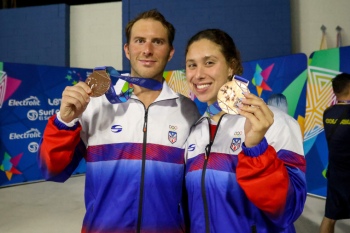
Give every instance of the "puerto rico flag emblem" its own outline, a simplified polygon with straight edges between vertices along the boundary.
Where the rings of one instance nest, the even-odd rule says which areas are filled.
[[[230,149],[231,147],[232,151],[235,151],[240,148],[241,144],[241,138],[233,138],[231,144]]]
[[[172,144],[176,142],[177,140],[177,132],[169,131],[168,134],[168,139]]]

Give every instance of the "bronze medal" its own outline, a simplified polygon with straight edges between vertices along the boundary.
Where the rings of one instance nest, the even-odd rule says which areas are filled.
[[[91,97],[97,97],[101,96],[106,93],[109,88],[110,88],[111,80],[106,70],[94,70],[92,74],[88,76],[88,77],[85,81],[85,82],[91,89],[92,90]]]
[[[243,94],[243,92],[249,92],[248,86],[247,83],[245,83],[239,80],[235,79],[231,80],[233,81],[228,82],[222,86],[219,90],[217,97],[217,101],[220,108],[225,112],[229,114],[238,114],[237,107],[238,104],[242,103],[240,99],[245,98]]]

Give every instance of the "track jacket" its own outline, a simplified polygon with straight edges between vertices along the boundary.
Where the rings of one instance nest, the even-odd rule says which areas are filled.
[[[52,181],[63,182],[69,178],[83,157],[86,161],[85,206],[86,212],[83,223],[82,232],[95,233],[127,233],[132,232],[155,233],[173,233],[184,232],[184,221],[181,205],[184,170],[184,160],[185,142],[189,134],[190,128],[200,116],[193,101],[172,91],[164,81],[163,88],[159,97],[146,109],[134,94],[126,103],[114,104],[109,103],[105,96],[92,98],[86,110],[79,119],[79,123],[71,128],[60,122],[56,115],[50,118],[44,132],[39,151],[39,165],[45,178]]]
[[[261,143],[253,148],[246,148],[243,144],[245,139],[244,132],[245,117],[225,114],[218,123],[214,140],[210,142],[210,135],[209,118],[203,116],[194,126],[188,139],[188,145],[186,151],[187,160],[185,176],[191,222],[191,233],[251,233],[276,233],[295,232],[293,223],[302,213],[306,198],[305,161],[303,153],[303,141],[298,123],[291,117],[274,107],[270,107],[274,114],[274,122],[267,132]]]

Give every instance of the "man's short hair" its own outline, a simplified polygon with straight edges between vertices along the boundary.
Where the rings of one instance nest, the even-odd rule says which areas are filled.
[[[127,25],[125,29],[126,39],[127,37],[127,43],[131,42],[130,41],[131,31],[134,24],[138,21],[142,19],[152,19],[156,21],[158,21],[167,29],[168,37],[168,41],[171,47],[172,45],[173,47],[173,43],[175,36],[175,29],[173,25],[165,19],[165,18],[158,10],[154,9],[147,11],[141,13],[135,18],[130,21]]]

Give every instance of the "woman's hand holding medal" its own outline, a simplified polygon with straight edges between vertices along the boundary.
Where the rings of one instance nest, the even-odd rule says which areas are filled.
[[[238,104],[239,114],[247,118],[244,126],[245,134],[245,147],[252,147],[258,145],[264,137],[267,131],[274,121],[274,117],[273,113],[262,99],[251,93],[243,93],[245,97],[241,99],[242,103]]]
[[[267,131],[274,121],[273,117],[273,113],[262,99],[253,94],[249,92],[248,86],[249,82],[243,78],[236,75],[233,80],[227,83],[221,87],[218,93],[217,97],[220,108],[227,113],[232,114],[239,114],[246,117],[245,128],[245,144],[247,147],[251,147],[255,146],[260,143]]]

